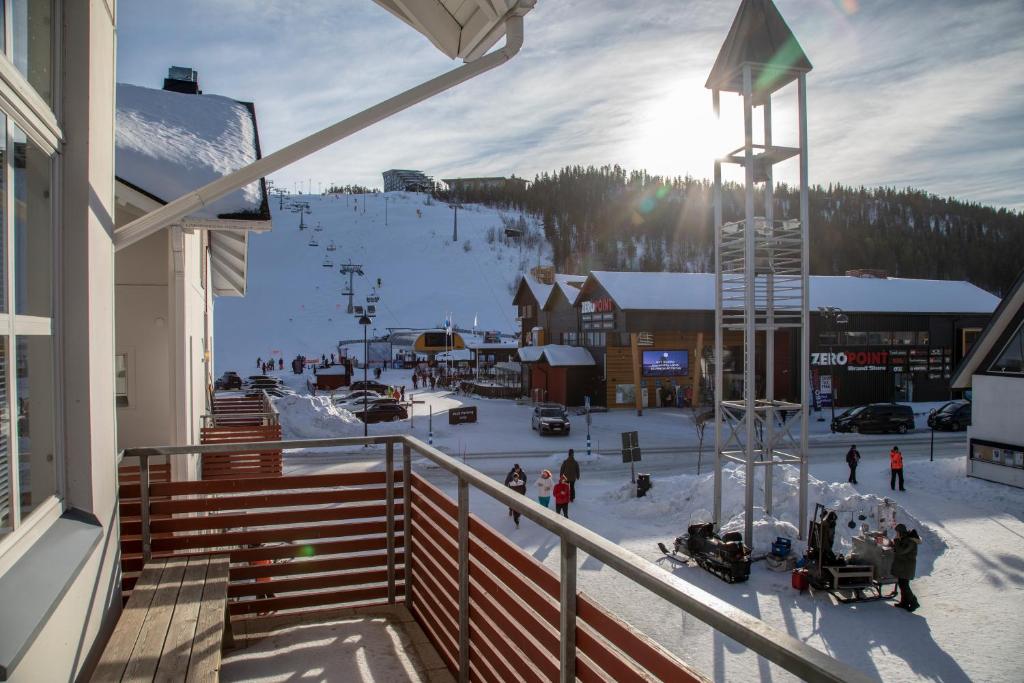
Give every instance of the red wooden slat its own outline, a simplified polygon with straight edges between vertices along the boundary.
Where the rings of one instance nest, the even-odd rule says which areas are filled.
[[[286,477],[274,477],[261,480],[247,480],[243,482],[223,481],[206,482],[202,481],[188,481],[161,483],[152,483],[150,487],[151,496],[169,496],[203,494],[244,493],[258,491],[345,487],[361,485],[385,484],[385,472],[362,472],[354,473],[307,475],[290,475]],[[396,481],[400,480],[402,470],[396,470]]]
[[[486,615],[505,636],[509,644],[513,645],[524,654],[525,660],[531,663],[531,670],[536,669],[539,674],[538,680],[558,678],[558,638],[546,639],[545,643],[538,642],[534,635],[543,637],[544,631],[531,633],[533,627],[538,621],[529,619],[528,613],[516,602],[517,598],[501,589],[496,595],[477,583],[476,578],[471,577],[470,586],[470,621],[479,621],[481,615]],[[552,645],[556,654],[552,658],[551,651]]]
[[[503,558],[494,554],[471,535],[470,540],[471,563],[481,563],[489,571],[504,585],[510,588],[514,594],[519,595],[532,607],[539,613],[546,622],[557,628],[559,624],[559,603],[541,590],[536,584],[523,578],[520,574],[506,563]]]
[[[595,631],[615,645],[630,657],[662,680],[681,681],[701,681],[702,679],[691,672],[687,665],[639,632],[612,615],[581,591],[577,596],[577,617],[592,627]]]
[[[229,532],[218,534],[202,534],[152,539],[152,550],[157,551],[168,551],[203,548],[239,546],[286,541],[297,541],[367,535],[386,533],[386,523],[382,521],[363,522],[297,527],[284,527],[266,530]],[[396,520],[395,525],[396,531],[402,528],[402,520]]]
[[[278,595],[282,593],[316,591],[331,588],[353,587],[374,584],[387,583],[387,568],[315,575],[298,578],[278,579],[263,582],[241,583],[232,583],[228,590],[229,597],[257,596],[262,595]],[[404,577],[404,570],[396,567],[396,580],[401,581]]]
[[[354,502],[375,501],[384,500],[384,488],[354,488],[326,491],[311,491],[296,493],[237,495],[190,499],[160,500],[151,502],[151,513],[156,514],[177,514],[193,512],[212,512],[236,509],[251,509]],[[396,489],[395,494],[397,500],[401,489]]]
[[[230,581],[250,580],[257,578],[289,576],[374,567],[386,567],[387,554],[375,553],[370,555],[335,557],[323,559],[302,559],[290,562],[280,562],[263,565],[238,565],[230,569]],[[396,568],[404,565],[404,552],[396,552],[395,557]]]
[[[283,510],[271,512],[221,515],[198,517],[183,517],[154,520],[151,524],[151,533],[162,533],[176,531],[191,531],[248,527],[276,526],[335,520],[347,520],[386,517],[386,504],[373,504],[371,505],[356,505],[295,510]],[[403,507],[400,503],[395,505],[395,516],[402,516]]]
[[[559,578],[547,567],[499,534],[492,528],[472,514],[469,521],[470,533],[482,543],[486,544],[495,554],[504,559],[527,578],[534,582],[537,586],[554,598],[559,598]]]

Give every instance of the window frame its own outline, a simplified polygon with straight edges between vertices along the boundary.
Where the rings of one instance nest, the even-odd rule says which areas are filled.
[[[3,2],[4,22],[4,44],[0,54],[0,112],[7,118],[0,131],[9,144],[0,173],[5,174],[5,209],[0,228],[5,232],[4,277],[6,312],[0,312],[0,340],[6,355],[6,382],[7,414],[0,417],[8,423],[9,435],[8,461],[8,485],[14,497],[11,503],[11,530],[0,537],[0,568],[7,565],[9,558],[19,556],[11,550],[33,540],[63,513],[66,487],[63,378],[63,341],[59,322],[62,317],[59,293],[62,287],[62,236],[60,232],[61,162],[60,150],[64,137],[59,121],[62,92],[61,66],[62,42],[62,4],[51,0],[50,28],[52,109],[15,66],[12,58],[13,42],[12,2]],[[17,313],[15,219],[13,130],[16,125],[25,135],[27,144],[34,144],[50,159],[49,215],[52,233],[50,248],[51,282],[49,317]],[[21,507],[20,457],[17,420],[17,337],[49,336],[54,386],[52,391],[54,492],[36,503],[32,510],[23,517]]]
[[[1023,318],[1008,336],[1006,342],[1000,347],[998,351],[991,355],[991,359],[987,364],[985,368],[985,374],[998,376],[1017,377],[1024,377],[1024,367],[1019,371],[1011,371],[994,369],[995,365],[1010,348],[1010,346],[1016,339],[1019,335],[1024,337],[1024,320]]]

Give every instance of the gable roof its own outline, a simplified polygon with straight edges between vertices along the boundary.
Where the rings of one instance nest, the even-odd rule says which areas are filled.
[[[878,279],[848,276],[810,276],[810,307],[812,311],[825,306],[834,306],[849,312],[894,313],[991,313],[999,304],[998,298],[968,282],[895,278]],[[584,287],[585,291],[593,288],[593,283],[602,287],[621,309],[656,311],[696,310],[713,311],[715,306],[715,275],[710,273],[592,271]]]
[[[970,387],[972,377],[978,370],[981,363],[990,353],[995,345],[1005,334],[1018,313],[1024,308],[1024,271],[1022,271],[1006,295],[999,304],[988,323],[956,370],[951,380],[951,389],[965,389]]]
[[[552,367],[591,366],[596,364],[592,355],[583,347],[553,344],[541,346],[528,346],[519,348],[519,355],[521,360],[528,363],[542,360]]]
[[[215,95],[186,94],[119,83],[117,92],[115,177],[164,204],[261,158],[254,105]],[[229,219],[270,221],[269,203],[264,182],[260,180],[228,194],[189,216],[198,219]]]
[[[555,295],[558,291],[565,296],[570,306],[574,306],[581,292],[581,288],[588,276],[569,274],[555,274],[555,282],[552,286],[547,298],[541,307],[547,311],[554,300]]]
[[[812,65],[772,0],[743,0],[706,82],[706,88],[734,92],[743,92],[742,69],[744,64],[751,64],[753,83],[755,93],[766,94],[777,90],[795,79],[799,73],[806,73],[812,69]]]
[[[522,305],[522,299],[521,294],[528,293],[534,299],[535,305],[542,308],[547,301],[553,286],[544,284],[538,281],[530,275],[526,274],[521,274],[516,293],[513,299],[513,305]]]

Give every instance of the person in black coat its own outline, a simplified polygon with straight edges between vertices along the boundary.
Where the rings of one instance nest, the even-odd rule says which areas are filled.
[[[910,586],[910,581],[915,578],[916,566],[917,548],[921,540],[916,530],[908,531],[905,525],[897,524],[895,528],[896,536],[893,544],[894,556],[891,573],[897,578],[897,583],[900,593],[900,600],[893,606],[903,608],[910,612],[915,611],[920,605]]]
[[[856,472],[857,466],[861,457],[855,445],[852,445],[846,455],[846,459],[850,472],[848,480],[849,483],[857,484]]]
[[[507,474],[504,482],[507,487],[525,496],[527,488],[527,477],[519,465],[515,463],[511,471]],[[520,520],[520,513],[512,508],[509,508],[509,513],[513,518],[515,525],[518,529]]]
[[[574,502],[575,498],[575,483],[581,478],[579,462],[574,458],[574,449],[569,449],[567,458],[562,464],[560,470],[560,476],[565,476],[570,486],[570,502]]]

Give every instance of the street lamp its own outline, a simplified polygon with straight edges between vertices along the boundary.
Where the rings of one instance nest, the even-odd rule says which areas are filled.
[[[830,383],[830,408],[833,422],[835,418],[835,408],[836,396],[833,366],[833,358],[834,344],[838,337],[838,325],[844,325],[848,323],[849,319],[842,309],[837,307],[818,307],[818,311],[824,319],[829,321],[832,334],[828,347],[828,363]]]
[[[359,318],[358,323],[363,326],[364,332],[364,382],[363,386],[364,396],[364,408],[363,412],[364,430],[364,437],[368,436],[368,401],[367,384],[368,378],[367,374],[368,370],[368,344],[367,333],[368,327],[372,324],[372,320],[368,316],[364,315]]]

